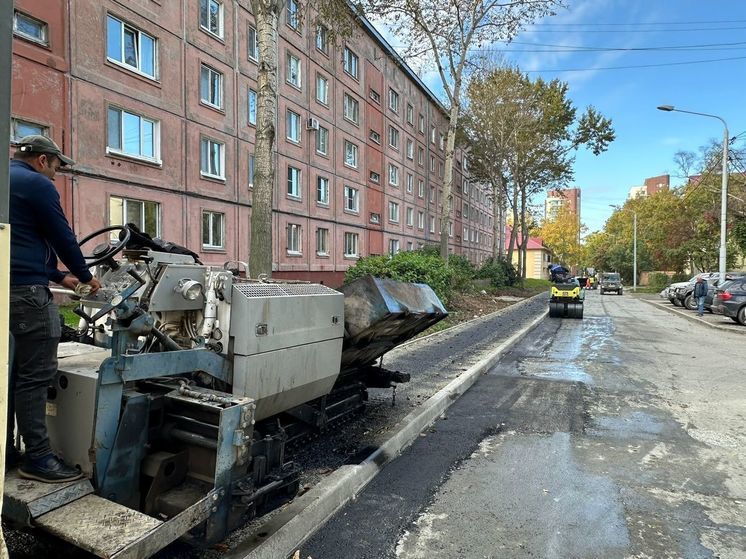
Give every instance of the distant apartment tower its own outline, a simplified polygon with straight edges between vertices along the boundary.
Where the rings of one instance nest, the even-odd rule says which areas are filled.
[[[565,207],[573,214],[577,216],[578,223],[580,222],[581,198],[581,188],[570,188],[572,189],[553,190],[549,191],[545,203],[545,213],[544,217],[548,220],[556,218],[559,212],[560,207]]]
[[[628,194],[628,199],[642,198],[651,196],[663,190],[668,190],[670,186],[670,176],[666,174],[648,178],[645,180],[643,185],[631,187]]]

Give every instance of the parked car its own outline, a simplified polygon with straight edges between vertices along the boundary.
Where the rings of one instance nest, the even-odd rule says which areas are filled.
[[[718,276],[714,281],[708,280],[708,291],[705,300],[704,306],[706,310],[712,313],[712,309],[715,291],[721,282],[719,279],[719,274],[715,274]],[[726,272],[726,281],[732,281],[730,280],[741,278],[746,276],[746,272],[740,271],[736,272]]]
[[[712,273],[704,272],[692,278],[686,283],[678,286],[675,290],[674,297],[678,299],[679,305],[691,310],[697,310],[697,302],[693,296],[693,292],[697,277],[701,277],[708,282],[708,285],[719,277],[719,273],[716,272]]]
[[[676,296],[676,292],[677,288],[686,286],[687,284],[696,282],[696,275],[685,282],[677,282],[673,283],[668,286],[668,290],[666,294],[669,301],[675,306],[682,306],[682,302],[679,301]]]
[[[614,292],[619,295],[623,295],[623,287],[619,273],[603,273],[599,285],[600,294],[602,295],[607,292]]]
[[[713,312],[727,316],[742,325],[746,325],[746,276],[727,281],[720,286],[716,288],[712,306]]]

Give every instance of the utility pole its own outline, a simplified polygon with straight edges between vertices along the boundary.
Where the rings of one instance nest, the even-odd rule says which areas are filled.
[[[633,211],[633,270],[633,292],[637,293],[636,292],[637,286],[637,212]]]

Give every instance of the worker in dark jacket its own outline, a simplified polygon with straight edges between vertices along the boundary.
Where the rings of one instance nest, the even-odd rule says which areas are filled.
[[[57,348],[61,332],[59,313],[48,286],[50,280],[70,289],[75,289],[79,282],[87,284],[94,293],[101,285],[91,274],[60,204],[60,197],[52,182],[59,167],[73,164],[52,140],[44,136],[32,135],[21,139],[10,165],[11,282],[10,301],[10,323],[12,366],[10,382],[9,413],[6,467],[21,463],[19,470],[21,477],[47,482],[65,482],[82,477],[80,470],[67,465],[54,454],[50,446],[45,420],[47,388],[57,372]],[[14,411],[25,449],[23,457],[13,444]],[[71,273],[64,273],[57,269],[58,256]]]
[[[693,291],[693,296],[697,302],[698,316],[703,316],[705,298],[708,291],[708,287],[707,283],[701,275],[696,278],[696,280]]]

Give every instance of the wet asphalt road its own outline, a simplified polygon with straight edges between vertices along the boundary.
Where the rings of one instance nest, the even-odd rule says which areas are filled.
[[[339,512],[301,547],[300,556],[316,559],[355,558],[640,558],[746,558],[746,388],[741,365],[746,357],[743,333],[718,332],[650,307],[627,296],[588,294],[584,321],[546,319],[449,409],[448,414],[380,473],[358,497]]]

